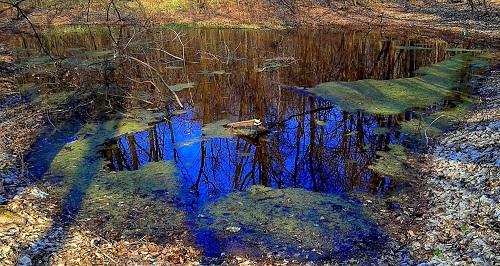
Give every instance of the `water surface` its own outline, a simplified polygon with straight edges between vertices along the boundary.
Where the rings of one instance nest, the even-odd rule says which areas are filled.
[[[330,102],[308,94],[301,90],[328,81],[383,80],[415,76],[418,68],[439,62],[451,56],[445,49],[455,46],[444,41],[387,36],[377,33],[310,30],[277,31],[222,29],[171,28],[145,31],[133,28],[78,28],[45,33],[43,39],[53,56],[67,58],[62,61],[84,71],[70,77],[55,78],[50,67],[29,74],[23,79],[27,83],[54,83],[51,94],[64,92],[60,84],[71,88],[83,86],[101,91],[92,102],[93,111],[100,110],[100,117],[110,117],[104,114],[116,112],[122,114],[132,110],[154,109],[164,116],[164,120],[143,131],[106,140],[95,154],[107,161],[106,171],[138,171],[152,162],[169,161],[176,165],[180,187],[176,205],[188,214],[189,225],[198,244],[210,255],[226,252],[261,256],[260,252],[273,252],[279,244],[284,247],[280,256],[313,259],[348,259],[358,252],[375,251],[383,246],[383,232],[349,196],[350,192],[359,192],[382,196],[395,192],[405,183],[395,178],[375,173],[369,168],[377,158],[376,151],[387,151],[390,144],[400,144],[412,149],[414,142],[400,130],[400,123],[413,117],[412,111],[390,116],[344,111]],[[301,250],[299,242],[287,238],[266,227],[268,231],[258,229],[259,225],[249,225],[243,221],[227,228],[239,228],[240,234],[222,233],[239,210],[218,217],[218,205],[230,206],[224,200],[241,195],[243,205],[256,199],[236,192],[247,192],[257,185],[279,189],[301,189],[318,197],[317,204],[327,201],[322,195],[330,195],[340,202],[346,202],[346,206],[338,208],[339,202],[327,213],[339,213],[343,210],[357,210],[334,219],[352,219],[370,229],[365,233],[349,231],[336,239],[331,228],[325,225],[317,237],[303,236],[319,243],[325,242],[339,244],[324,250],[307,245]],[[246,136],[229,134],[222,128],[222,124],[259,118],[270,133]],[[319,222],[332,218],[322,212],[303,216],[290,231],[303,230],[306,236]],[[20,48],[19,54],[29,57],[41,54],[33,38],[23,36],[12,42]],[[265,210],[282,220],[295,210],[303,210],[293,203],[296,190],[282,190],[292,203],[283,211]],[[171,100],[169,91],[160,87],[166,83],[176,90],[183,108]],[[213,227],[225,218],[224,228]],[[355,239],[368,240],[366,244],[356,244]],[[323,211],[322,205],[307,207]],[[261,245],[264,249],[256,250],[251,245]],[[43,64],[43,57],[33,64]],[[277,208],[285,203],[273,202]],[[82,98],[89,96],[79,91]]]

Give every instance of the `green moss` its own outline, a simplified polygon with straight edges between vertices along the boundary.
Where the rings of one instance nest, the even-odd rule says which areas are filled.
[[[228,129],[223,126],[231,122],[230,121],[225,119],[221,120],[220,120],[210,123],[209,123],[203,126],[202,131],[205,139],[206,138],[229,138],[234,136],[229,129]]]
[[[401,123],[401,131],[406,134],[413,137],[421,137],[427,135],[427,137],[437,137],[467,114],[473,104],[477,102],[477,100],[470,98],[463,98],[458,104],[453,107],[444,109],[440,111],[427,115],[420,113],[415,114],[420,118],[417,118]]]
[[[390,133],[390,129],[388,128],[382,127],[378,127],[374,129],[374,134],[377,135],[384,135]]]
[[[140,170],[136,171],[126,171],[110,173],[101,176],[96,180],[100,183],[114,189],[117,189],[124,192],[150,194],[156,191],[167,191],[173,195],[177,192],[179,188],[177,182],[177,171],[175,166],[173,163],[166,161],[149,163]]]
[[[287,67],[296,62],[296,60],[292,57],[275,57],[277,58],[272,58],[264,60],[264,62],[263,66],[257,69],[257,72],[270,72],[275,71],[281,68]]]
[[[79,219],[96,221],[104,218],[106,222],[98,224],[100,233],[109,234],[118,231],[121,237],[137,237],[148,235],[152,237],[161,238],[174,233],[181,234],[185,228],[185,213],[181,211],[172,203],[177,194],[178,188],[177,172],[173,163],[169,162],[159,162],[146,165],[143,169],[136,171],[113,173],[104,173],[97,175],[88,189],[79,214]],[[169,203],[153,199],[154,192],[162,192]]]
[[[421,75],[417,77],[389,80],[364,80],[349,82],[331,82],[323,83],[314,88],[309,89],[310,92],[319,96],[337,103],[342,108],[348,111],[361,110],[370,113],[387,115],[394,114],[398,114],[410,109],[417,108],[424,108],[437,103],[449,95],[468,70],[471,63],[475,64],[479,67],[483,67],[488,63],[487,59],[489,55],[483,55],[475,57],[470,54],[460,54],[440,63],[427,67],[420,68],[417,72]]]
[[[377,157],[375,164],[369,166],[369,168],[380,175],[401,178],[408,178],[408,173],[406,165],[408,160],[405,149],[403,146],[391,144],[389,147],[389,151],[377,151]]]
[[[174,85],[170,85],[168,86],[170,90],[177,92],[184,90],[184,89],[193,88],[195,87],[196,83],[190,82],[192,83],[182,83]]]
[[[144,130],[155,117],[154,113],[132,112],[126,119],[87,124],[77,133],[77,140],[66,144],[53,159],[49,170],[52,175],[63,177],[63,181],[57,190],[50,192],[52,196],[60,198],[61,202],[70,202],[75,201],[74,195],[84,194],[83,198],[78,206],[78,219],[85,221],[88,227],[110,237],[119,237],[139,238],[146,235],[155,238],[164,239],[173,235],[180,236],[185,230],[185,213],[176,208],[174,202],[179,188],[177,172],[174,163],[166,161],[148,164],[140,170],[127,172],[109,172],[106,168],[106,163],[100,155],[101,145],[108,139],[120,135]],[[164,201],[154,199],[157,193],[161,194]]]
[[[34,104],[38,104],[48,106],[55,106],[66,103],[75,93],[75,91],[69,90],[65,91],[64,91],[49,93],[42,93],[34,96],[32,100],[33,105]]]
[[[206,227],[217,235],[222,240],[236,238],[249,245],[261,245],[264,250],[270,251],[274,249],[276,245],[290,250],[300,249],[305,250],[314,250],[323,254],[336,254],[348,241],[359,241],[363,239],[367,241],[374,229],[374,225],[369,217],[369,212],[345,198],[293,188],[287,189],[274,189],[255,185],[247,192],[234,193],[207,207],[205,211],[206,216],[211,218]],[[229,230],[233,228],[240,228],[240,230]]]

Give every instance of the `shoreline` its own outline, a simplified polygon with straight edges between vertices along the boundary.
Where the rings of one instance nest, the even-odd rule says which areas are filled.
[[[466,4],[434,3],[429,3],[422,1],[397,1],[386,3],[376,3],[353,5],[333,1],[328,7],[316,4],[299,4],[292,11],[277,4],[258,2],[226,6],[222,5],[214,5],[202,10],[161,10],[154,12],[126,7],[121,7],[119,16],[113,14],[105,15],[98,4],[87,10],[87,6],[71,6],[66,9],[58,11],[57,16],[48,14],[47,9],[36,9],[27,15],[36,27],[56,27],[76,25],[123,25],[136,24],[148,26],[166,26],[171,25],[192,27],[287,30],[291,29],[310,28],[318,29],[325,28],[344,30],[378,31],[385,34],[392,35],[404,33],[407,37],[432,37],[443,38],[469,44],[474,43],[482,48],[496,50],[500,49],[500,5],[491,2],[488,14],[483,10],[478,10],[476,15],[472,15]],[[12,17],[5,16],[0,22],[4,24],[4,30],[27,29],[27,23],[23,20],[16,20]]]
[[[500,182],[498,178],[500,173],[500,115],[500,72],[498,64],[492,66],[492,70],[487,74],[475,93],[482,100],[451,130],[436,138],[426,153],[420,155],[420,161],[417,166],[425,184],[421,195],[429,201],[422,208],[423,218],[421,222],[423,226],[422,230],[416,233],[411,248],[415,254],[432,256],[429,261],[431,265],[461,262],[479,265],[493,265],[500,260],[498,245],[500,241],[500,234],[496,228],[500,215],[498,203],[500,199]]]

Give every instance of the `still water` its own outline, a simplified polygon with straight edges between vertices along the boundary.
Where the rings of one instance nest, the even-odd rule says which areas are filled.
[[[239,245],[238,250],[244,249],[242,243],[269,242],[268,251],[278,244],[289,248],[289,253],[296,251],[297,242],[253,229],[241,232],[252,237],[222,236],[197,220],[206,213],[205,207],[236,192],[244,192],[257,185],[279,189],[298,188],[315,193],[324,193],[343,197],[351,192],[363,192],[381,196],[396,192],[405,182],[375,173],[369,167],[377,158],[376,152],[388,150],[388,144],[400,144],[414,150],[413,141],[399,131],[400,122],[413,118],[411,111],[398,115],[385,116],[356,112],[345,112],[330,102],[305,93],[302,89],[330,81],[352,81],[366,79],[383,80],[415,76],[418,68],[439,62],[451,56],[444,49],[456,47],[444,41],[388,36],[378,33],[307,30],[276,31],[272,30],[210,29],[183,28],[141,31],[134,28],[111,29],[99,28],[78,28],[45,33],[43,40],[51,54],[77,69],[87,68],[69,77],[54,78],[49,67],[26,75],[24,82],[62,83],[71,88],[84,86],[100,90],[87,113],[106,113],[142,109],[153,109],[164,114],[164,120],[143,131],[107,140],[96,153],[107,161],[106,171],[136,171],[153,162],[170,161],[175,164],[181,188],[178,206],[188,213],[196,240],[210,256]],[[258,118],[269,131],[265,134],[245,136],[230,134],[221,129],[221,124]],[[32,58],[40,53],[34,38],[23,36],[13,41],[23,56]],[[320,258],[353,256],[354,243],[350,242],[341,250],[326,249]],[[376,225],[362,217],[352,216],[371,229],[367,234],[359,233],[359,238],[376,239],[381,244]],[[171,95],[162,84],[171,86],[176,92],[183,107],[169,99]],[[332,231],[321,232],[324,241],[338,243]],[[60,85],[52,90],[60,92]],[[242,221],[239,228],[247,225]],[[89,97],[85,92],[80,97]]]

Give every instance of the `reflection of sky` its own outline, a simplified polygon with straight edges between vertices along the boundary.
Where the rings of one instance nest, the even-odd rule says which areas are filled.
[[[394,130],[384,135],[375,135],[374,130],[380,123],[377,117],[360,113],[348,114],[331,107],[314,113],[296,116],[292,112],[288,117],[292,117],[281,125],[273,128],[272,133],[257,141],[253,141],[238,137],[227,138],[207,137],[203,135],[201,122],[195,119],[194,111],[170,118],[171,123],[165,122],[156,125],[152,130],[140,132],[133,136],[140,168],[154,159],[153,152],[158,144],[159,159],[175,161],[185,189],[194,195],[198,195],[201,202],[232,191],[247,191],[253,184],[260,184],[276,188],[297,187],[315,191],[334,193],[354,190],[375,193],[382,193],[388,189],[389,179],[376,177],[367,167],[374,162],[376,150],[384,149],[389,142],[400,142]],[[128,166],[132,168],[133,160],[129,144],[130,138],[121,137],[118,144]],[[119,163],[114,155],[113,162],[115,166]]]

